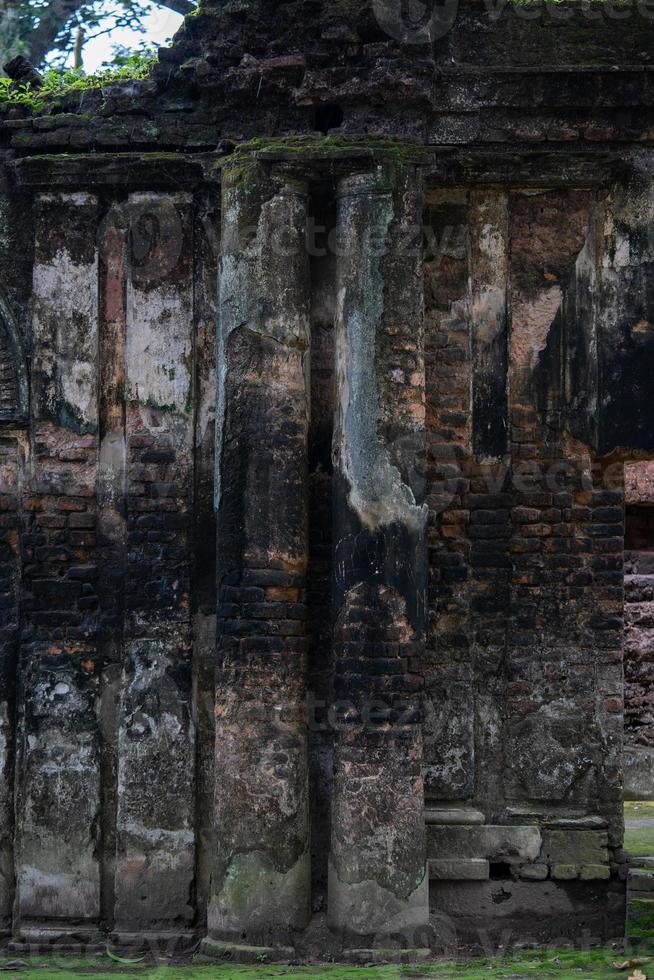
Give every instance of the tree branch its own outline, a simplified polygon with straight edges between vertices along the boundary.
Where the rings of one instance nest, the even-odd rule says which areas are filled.
[[[52,50],[59,35],[71,19],[84,4],[84,0],[52,0],[43,12],[36,28],[26,40],[29,60],[36,65],[41,65],[48,53]]]
[[[38,24],[33,32],[25,40],[27,49],[26,54],[28,58],[33,64],[38,66],[42,64],[49,52],[53,49],[58,38],[74,16],[81,8],[87,4],[89,0],[51,0],[43,11]],[[153,0],[156,6],[168,8],[181,15],[185,15],[191,12],[196,5],[189,0]]]

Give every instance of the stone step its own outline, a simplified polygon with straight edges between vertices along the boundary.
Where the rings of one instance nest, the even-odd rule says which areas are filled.
[[[654,927],[654,856],[632,858],[632,865],[629,870],[627,880],[626,934],[628,940],[637,942],[648,937]]]
[[[490,874],[490,864],[488,860],[472,858],[468,859],[432,859],[428,861],[430,880],[453,881],[482,881],[489,880]]]
[[[628,879],[627,886],[629,892],[654,892],[654,868],[650,871],[641,869],[631,869],[628,874]]]
[[[427,824],[446,825],[480,825],[485,823],[485,816],[481,811],[463,808],[430,807],[426,807],[425,812],[425,821]]]
[[[651,869],[654,870],[654,856],[645,856],[643,857],[636,857],[631,859],[632,863],[632,870],[636,871],[643,869],[647,870]]]
[[[453,859],[481,859],[489,861],[512,863],[528,863],[536,860],[541,850],[542,840],[539,828],[533,825],[511,826],[479,825],[450,825],[428,824],[426,829],[427,833],[427,857],[434,860]]]

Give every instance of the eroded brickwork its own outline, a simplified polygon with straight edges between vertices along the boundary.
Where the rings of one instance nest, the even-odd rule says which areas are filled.
[[[625,600],[625,643],[624,652],[625,690],[625,791],[629,799],[650,799],[652,795],[652,784],[654,736],[654,721],[652,691],[654,676],[654,476],[652,464],[635,464],[626,467]]]
[[[408,947],[415,958],[453,943],[619,935],[624,917],[623,785],[651,741],[651,486],[628,465],[654,455],[651,45],[636,15],[607,24],[566,3],[566,32],[547,10],[529,21],[512,8],[491,24],[475,0],[439,35],[388,21],[391,4],[242,0],[203,5],[147,80],[69,99],[33,118],[22,105],[0,112],[0,932],[19,942],[193,943],[221,956],[373,955],[370,947]],[[631,743],[622,766],[624,719]]]

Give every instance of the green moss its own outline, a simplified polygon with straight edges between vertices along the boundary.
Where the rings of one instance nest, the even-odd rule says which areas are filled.
[[[13,105],[26,106],[35,114],[41,113],[47,108],[54,108],[60,106],[59,99],[72,93],[81,93],[99,89],[114,83],[146,78],[157,59],[154,53],[143,52],[133,55],[125,65],[86,75],[81,70],[71,69],[62,71],[51,69],[44,74],[44,85],[40,88],[33,88],[29,85],[19,85],[4,77],[0,77],[0,107]]]
[[[175,414],[178,410],[176,404],[172,403],[160,403],[158,402],[150,396],[146,400],[133,397],[128,397],[128,400],[135,405],[140,405],[151,410],[160,412],[166,414]]]
[[[420,158],[431,151],[429,147],[407,140],[382,137],[372,137],[332,135],[321,137],[300,136],[257,138],[238,144],[226,164],[230,169],[235,165],[233,161],[246,156],[261,158],[271,155],[281,154],[291,156],[310,156],[316,158],[324,158],[335,157],[344,153],[349,154],[356,150],[373,152],[398,161],[409,161]]]
[[[120,977],[134,977],[140,980],[267,980],[274,977],[286,977],[295,980],[312,980],[317,977],[324,977],[328,980],[439,980],[493,980],[506,977],[529,978],[551,977],[566,980],[576,976],[589,980],[603,980],[617,975],[612,963],[623,958],[616,948],[584,949],[551,949],[516,953],[494,958],[436,960],[431,963],[412,966],[393,965],[358,967],[334,964],[299,966],[294,967],[274,964],[243,966],[210,962],[198,956],[194,963],[187,966],[160,964],[121,965],[114,962],[105,954],[90,955],[85,958],[54,957],[49,968],[43,965],[46,958],[38,957],[32,965],[19,971],[20,980],[76,980],[84,976],[92,976],[98,980],[109,980]]]

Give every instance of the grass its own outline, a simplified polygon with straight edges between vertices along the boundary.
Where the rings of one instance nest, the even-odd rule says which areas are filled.
[[[625,827],[625,848],[633,857],[654,856],[654,802],[627,802],[624,807],[625,821],[636,820],[651,820],[653,825],[644,827]]]
[[[517,953],[494,958],[443,960],[417,966],[393,966],[352,967],[343,965],[289,966],[280,965],[240,966],[226,964],[158,965],[119,965],[104,955],[89,956],[84,959],[60,956],[49,960],[37,957],[28,965],[7,973],[23,980],[44,980],[44,973],[54,980],[79,980],[84,977],[91,977],[95,980],[115,980],[122,977],[137,980],[271,980],[276,977],[291,980],[313,980],[316,976],[331,980],[439,980],[490,980],[544,977],[566,980],[577,977],[587,980],[600,980],[620,976],[613,964],[624,962],[624,956],[610,948],[588,950],[556,949]],[[646,976],[654,977],[654,969],[647,975],[646,957],[640,961]],[[628,970],[621,974],[626,977],[633,971]],[[7,970],[0,959],[0,969]]]
[[[100,89],[112,83],[146,78],[156,59],[156,55],[151,52],[138,52],[133,55],[122,65],[87,75],[78,69],[59,70],[51,69],[44,73],[44,85],[39,88],[14,83],[8,78],[0,76],[0,108],[13,105],[27,107],[34,113],[39,114],[50,104],[67,95]]]

